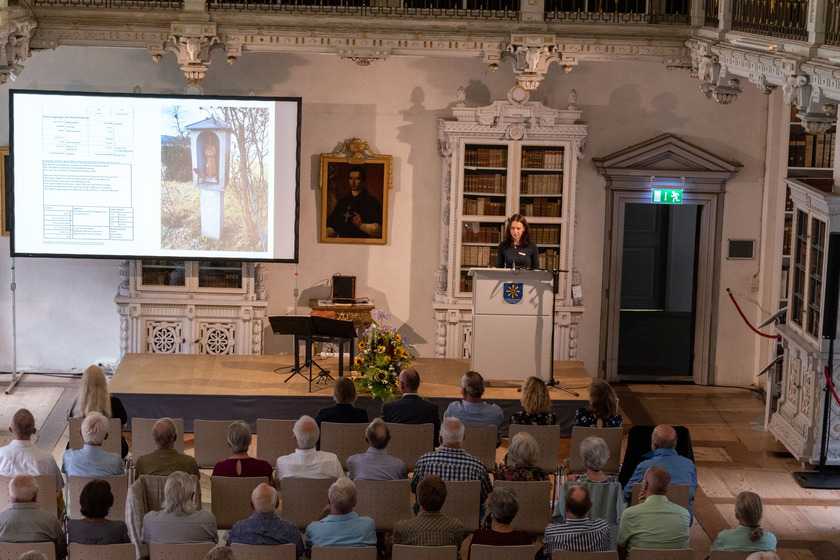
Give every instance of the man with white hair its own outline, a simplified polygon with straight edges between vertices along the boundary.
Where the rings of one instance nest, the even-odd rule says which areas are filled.
[[[295,453],[278,457],[276,463],[275,480],[279,481],[286,477],[313,478],[341,478],[345,476],[340,461],[334,453],[316,450],[316,445],[320,436],[320,432],[316,422],[311,416],[303,415],[295,424],[293,430],[296,447]]]
[[[160,418],[153,427],[153,437],[156,447],[154,452],[141,456],[136,460],[135,471],[136,478],[143,474],[158,476],[168,476],[174,472],[179,471],[198,476],[201,475],[194,457],[178,452],[174,447],[178,436],[176,426],[170,418]]]
[[[464,426],[460,420],[452,417],[444,418],[440,432],[440,446],[437,450],[426,453],[419,458],[416,464],[411,484],[412,491],[416,493],[417,487],[424,476],[431,474],[438,475],[443,481],[461,481],[478,480],[481,484],[481,493],[480,500],[482,505],[492,489],[492,485],[482,461],[461,448],[464,438]]]
[[[194,502],[195,486],[194,479],[186,473],[177,471],[168,476],[164,489],[164,506],[162,510],[149,512],[143,517],[141,541],[145,543],[160,543],[173,544],[193,542],[218,542],[218,537],[215,516],[208,510],[196,510]]]
[[[84,443],[83,448],[75,450],[71,449],[66,450],[63,456],[62,469],[68,476],[75,476],[97,478],[124,474],[124,463],[119,454],[108,452],[102,449],[102,444],[108,438],[109,419],[99,412],[89,412],[81,424],[81,432]]]
[[[308,549],[314,546],[333,547],[353,547],[376,546],[375,522],[369,517],[360,517],[353,509],[356,504],[357,497],[355,483],[346,477],[337,480],[329,489],[328,495],[329,503],[329,515],[320,520],[313,522],[307,527],[304,538],[304,544]]]
[[[54,542],[55,548],[56,560],[63,560],[67,552],[66,538],[59,522],[55,516],[41,510],[37,503],[38,485],[34,477],[30,475],[17,475],[9,483],[9,489],[10,503],[0,515],[0,542]]]
[[[35,476],[40,475],[53,475],[56,480],[56,489],[61,490],[65,484],[62,475],[51,453],[38,448],[32,443],[31,438],[36,432],[34,417],[29,410],[22,408],[15,413],[9,430],[12,434],[13,440],[7,445],[0,449],[0,475],[10,477],[27,474]]]
[[[250,502],[251,508],[254,513],[248,518],[235,523],[226,540],[226,545],[229,546],[233,543],[267,546],[291,543],[296,545],[296,558],[302,557],[304,552],[303,542],[298,528],[290,522],[281,519],[274,513],[279,504],[278,492],[271,486],[263,482],[253,490]]]

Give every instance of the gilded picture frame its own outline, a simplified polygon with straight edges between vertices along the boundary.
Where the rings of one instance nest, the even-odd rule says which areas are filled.
[[[344,142],[336,152],[321,154],[319,183],[322,199],[321,209],[320,242],[325,243],[366,244],[387,244],[389,193],[393,186],[392,173],[392,156],[373,153],[366,142],[356,138]]]
[[[0,156],[2,156],[2,164],[0,164],[0,235],[5,237],[10,235],[12,210],[11,205],[11,193],[10,189],[11,185],[7,185],[7,174],[10,164],[10,151],[8,146],[0,146]],[[7,201],[9,205],[7,208]]]

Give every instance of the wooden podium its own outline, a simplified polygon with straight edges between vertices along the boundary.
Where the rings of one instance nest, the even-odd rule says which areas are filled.
[[[473,279],[473,299],[471,357],[471,369],[478,372],[488,381],[520,381],[530,376],[535,376],[547,381],[550,377],[553,282],[552,272],[542,270],[523,270],[491,268],[474,268],[469,272]]]

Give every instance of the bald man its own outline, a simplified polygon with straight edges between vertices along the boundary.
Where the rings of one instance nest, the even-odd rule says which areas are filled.
[[[153,437],[156,447],[154,452],[139,457],[136,461],[135,475],[138,479],[141,474],[160,476],[168,476],[174,472],[179,471],[200,476],[200,472],[194,457],[178,452],[174,447],[178,436],[176,426],[170,418],[160,418],[153,427]]]
[[[65,558],[67,550],[65,534],[58,520],[55,516],[41,510],[37,503],[38,485],[34,477],[29,475],[18,475],[11,479],[9,486],[10,503],[0,515],[0,542],[54,542],[56,559],[61,560]]]
[[[675,449],[677,442],[677,434],[672,426],[663,424],[655,427],[651,437],[651,451],[643,456],[647,459],[638,464],[632,476],[625,487],[624,494],[625,502],[629,505],[631,501],[633,484],[642,482],[644,474],[651,466],[660,466],[665,468],[670,475],[670,484],[684,484],[690,486],[689,514],[693,514],[693,500],[697,485],[697,472],[694,463],[689,459],[678,455]]]
[[[277,545],[289,543],[295,544],[297,554],[296,558],[302,557],[304,552],[302,537],[297,527],[291,523],[281,519],[274,513],[279,504],[278,492],[271,486],[263,482],[253,490],[250,504],[253,514],[248,518],[237,522],[231,530],[227,539],[227,546],[236,543],[251,545]]]
[[[30,438],[36,433],[35,420],[29,409],[21,408],[14,415],[9,429],[13,438],[11,442],[4,447],[0,448],[0,475],[10,477],[27,474],[32,475],[53,475],[56,480],[56,489],[61,490],[65,484],[60,470],[52,454],[35,446]]]
[[[644,473],[639,504],[629,508],[622,514],[618,535],[618,553],[622,560],[627,557],[628,551],[634,548],[647,549],[689,549],[690,515],[686,509],[669,501],[666,496],[671,480],[669,472],[661,466],[652,466]]]
[[[432,447],[437,446],[439,437],[440,425],[440,415],[438,405],[419,397],[420,376],[416,369],[404,369],[399,376],[399,389],[402,394],[402,398],[384,403],[382,407],[381,418],[386,422],[408,424],[419,424],[430,423],[434,425]]]

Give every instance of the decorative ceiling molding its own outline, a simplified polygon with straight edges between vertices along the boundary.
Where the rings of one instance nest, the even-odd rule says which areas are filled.
[[[9,8],[0,8],[0,48],[0,84],[4,84],[9,80],[15,81],[24,69],[23,63],[30,55],[30,41],[36,30],[38,24],[27,15],[12,12]],[[19,17],[10,17],[14,15]]]

